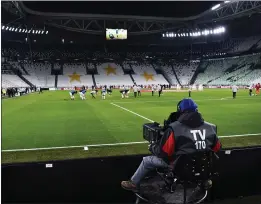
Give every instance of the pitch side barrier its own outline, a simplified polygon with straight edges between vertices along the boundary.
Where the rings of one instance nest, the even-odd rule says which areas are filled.
[[[99,203],[134,203],[135,197],[133,193],[123,190],[120,185],[120,181],[130,178],[138,166],[145,155],[133,155],[131,156],[121,156],[58,161],[12,164],[2,166],[2,200],[4,203],[9,202],[74,202]],[[219,152],[220,161],[219,168],[219,177],[215,180],[208,200],[224,199],[244,196],[248,196],[261,194],[261,146],[257,147],[253,147],[232,149],[226,149]]]

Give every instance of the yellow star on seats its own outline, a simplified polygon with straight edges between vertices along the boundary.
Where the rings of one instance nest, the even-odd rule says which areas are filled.
[[[146,81],[150,80],[154,80],[154,75],[153,74],[149,74],[146,72],[145,71],[143,75],[142,75],[146,80]]]
[[[82,75],[76,74],[75,71],[72,75],[68,75],[70,78],[70,82],[75,81],[73,80],[81,82],[80,80],[80,76]]]
[[[116,74],[116,68],[114,68],[109,64],[107,68],[104,68],[106,71],[107,76],[112,73],[113,74],[117,75]]]

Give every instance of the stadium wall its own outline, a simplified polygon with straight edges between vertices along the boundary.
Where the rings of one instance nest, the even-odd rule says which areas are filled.
[[[72,202],[98,203],[113,203],[118,202],[127,203],[134,202],[135,197],[133,193],[123,190],[120,185],[120,181],[127,179],[132,175],[140,163],[144,155],[136,155],[134,156],[125,156],[83,159],[49,162],[2,165],[2,200],[4,203],[9,202]],[[210,195],[209,200],[232,198],[242,196],[248,196],[261,194],[261,147],[250,147],[252,148],[231,149],[227,149],[220,152],[219,178],[215,181]]]

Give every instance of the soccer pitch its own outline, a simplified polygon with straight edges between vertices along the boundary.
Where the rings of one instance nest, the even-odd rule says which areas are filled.
[[[130,97],[126,99],[122,99],[118,90],[113,90],[112,96],[107,95],[106,100],[102,100],[100,92],[95,100],[91,98],[88,90],[85,101],[80,100],[78,93],[75,100],[71,101],[69,95],[69,91],[46,91],[42,94],[34,93],[21,97],[6,99],[2,100],[2,162],[5,163],[35,161],[44,161],[66,159],[133,154],[148,153],[147,143],[143,140],[142,133],[142,124],[154,121],[162,123],[169,116],[170,112],[176,111],[176,106],[179,101],[187,96],[188,92],[164,92],[160,99],[157,94],[152,97],[150,92],[144,92],[141,97],[135,98],[131,92]],[[261,145],[261,96],[248,96],[248,90],[239,90],[238,95],[236,99],[232,99],[232,94],[230,89],[206,89],[202,92],[192,92],[192,97],[198,105],[204,119],[218,126],[218,134],[224,147],[237,147],[244,146]]]

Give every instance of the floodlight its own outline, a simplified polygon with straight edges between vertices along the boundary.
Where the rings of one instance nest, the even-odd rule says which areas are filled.
[[[4,27],[6,26],[2,26],[2,29],[6,28]]]
[[[46,34],[48,34],[48,31],[46,31]]]
[[[18,28],[16,28],[15,31],[16,33],[18,30]]]
[[[214,6],[210,9],[213,10],[214,10],[220,7],[220,4],[218,4]]]

